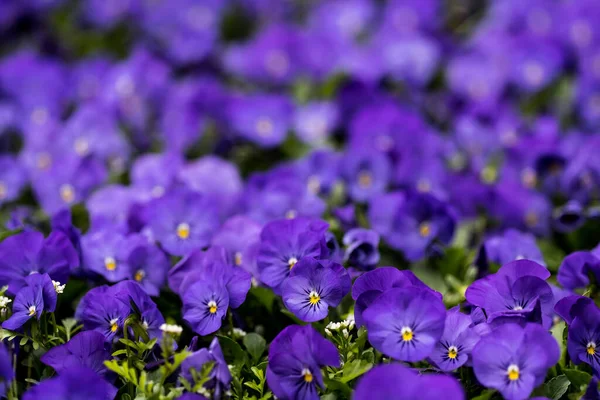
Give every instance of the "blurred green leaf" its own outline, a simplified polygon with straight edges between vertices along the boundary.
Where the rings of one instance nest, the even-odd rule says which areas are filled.
[[[258,334],[254,333],[249,333],[243,338],[243,343],[246,348],[252,357],[254,362],[256,362],[260,359],[266,348],[266,341],[263,337]]]
[[[229,338],[225,336],[217,335],[218,340],[223,352],[224,356],[229,363],[240,368],[244,365],[248,363],[248,358],[247,354],[238,343]]]
[[[591,379],[591,375],[586,372],[575,369],[564,369],[564,373],[570,382],[576,390],[584,390],[588,386]]]
[[[556,400],[560,399],[567,391],[571,383],[568,378],[564,375],[560,375],[547,382],[544,386],[545,396],[551,399]]]

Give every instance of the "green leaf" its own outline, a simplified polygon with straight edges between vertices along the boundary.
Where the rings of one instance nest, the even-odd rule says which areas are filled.
[[[451,275],[461,280],[465,271],[469,264],[469,255],[467,251],[462,248],[456,247],[452,247],[445,250],[444,255],[436,262],[436,266],[442,276]]]
[[[19,346],[24,346],[29,340],[29,338],[27,337],[22,337],[19,343]]]
[[[261,304],[265,306],[271,315],[273,311],[273,306],[276,296],[273,291],[268,289],[264,287],[251,287],[250,292]]]
[[[347,383],[360,376],[372,368],[373,364],[365,360],[353,360],[353,361],[346,363],[343,368],[343,372],[342,376],[339,380],[344,383]]]
[[[448,287],[442,276],[436,271],[428,267],[422,265],[411,268],[412,272],[422,281],[431,288],[443,294],[444,294],[448,291]]]
[[[266,341],[263,337],[258,334],[254,333],[249,333],[243,338],[243,343],[246,348],[252,357],[255,363],[260,360],[261,357],[265,350],[266,346]]]
[[[576,390],[584,390],[588,386],[591,379],[591,375],[586,372],[575,369],[564,369],[564,373],[570,382]]]
[[[239,368],[248,363],[248,358],[247,353],[243,350],[239,344],[228,337],[219,335],[217,335],[218,339],[226,360],[233,365]]]
[[[495,390],[489,389],[488,390],[484,390],[480,395],[473,398],[470,400],[488,400],[492,398],[492,397],[496,392]]]
[[[552,335],[558,343],[561,352],[561,356],[559,360],[559,364],[564,367],[565,361],[566,347],[566,343],[563,336],[566,327],[566,323],[564,321],[560,321],[560,322],[554,325],[551,329]]]
[[[322,400],[337,400],[337,396],[335,394],[331,393],[323,395],[319,398]]]
[[[351,396],[352,391],[350,387],[345,383],[337,380],[327,379],[329,378],[324,377],[324,382],[326,386],[329,390],[338,391],[342,393],[346,398],[350,398]]]
[[[544,390],[547,397],[551,399],[556,400],[560,399],[567,391],[571,383],[568,378],[564,375],[560,375],[547,382],[544,386]]]

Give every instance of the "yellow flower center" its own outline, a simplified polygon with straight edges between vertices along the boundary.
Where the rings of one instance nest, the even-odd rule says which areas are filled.
[[[417,183],[417,190],[420,192],[426,193],[430,191],[431,190],[431,186],[430,182],[426,179],[420,179]]]
[[[268,118],[266,117],[262,117],[257,120],[255,128],[259,135],[259,136],[264,137],[270,137],[273,131],[273,125],[272,121]]]
[[[412,340],[414,336],[412,329],[408,327],[404,327],[401,329],[401,333],[403,341],[408,342]]]
[[[297,214],[297,211],[292,209],[290,210],[289,210],[285,213],[285,217],[288,219],[292,219],[296,218]]]
[[[113,271],[116,269],[117,265],[115,258],[108,256],[110,257],[105,257],[104,261],[105,267],[108,271]]]
[[[448,349],[448,358],[452,359],[456,359],[458,355],[458,350],[456,346],[450,346]]]
[[[236,266],[240,266],[242,263],[242,253],[240,252],[236,252],[234,256],[234,262]]]
[[[319,294],[315,291],[311,291],[309,295],[309,302],[311,305],[315,305],[319,303],[320,302],[320,298]]]
[[[66,203],[69,204],[73,203],[75,199],[75,191],[73,186],[69,184],[62,184],[59,190],[61,199]]]
[[[596,344],[593,342],[589,342],[586,347],[587,353],[592,356],[596,354]]]
[[[118,319],[112,319],[110,322],[110,329],[113,333],[117,331],[118,329],[118,323],[117,325]]]
[[[431,227],[429,223],[428,222],[424,222],[419,225],[419,233],[422,237],[426,238],[427,237],[431,234]]]
[[[305,368],[302,370],[302,374],[305,382],[310,383],[313,381],[313,375],[310,371],[309,369]]]
[[[216,313],[218,308],[216,302],[214,301],[209,301],[207,305],[210,313],[213,314],[215,314]]]
[[[528,227],[533,227],[538,224],[539,219],[536,213],[532,211],[529,212],[525,214],[525,222]]]
[[[89,142],[84,138],[77,138],[74,143],[74,149],[76,153],[80,156],[84,156],[88,153],[89,149]]]
[[[185,223],[180,223],[177,227],[177,235],[180,239],[184,240],[189,238],[190,233],[190,228],[189,224]]]
[[[35,305],[33,305],[29,307],[29,311],[28,315],[30,316],[34,316],[36,313],[36,309]]]
[[[134,278],[137,282],[141,282],[145,276],[145,272],[143,270],[139,270],[135,273]]]
[[[372,175],[367,171],[361,171],[358,176],[358,183],[361,188],[368,188],[372,185],[373,181]]]
[[[52,163],[52,159],[49,153],[45,152],[41,152],[43,153],[38,154],[36,162],[38,169],[45,170],[49,168]]]
[[[288,261],[289,268],[292,269],[298,261],[297,258],[293,257],[291,257]]]
[[[507,372],[508,378],[510,381],[514,381],[519,379],[520,375],[520,371],[518,366],[513,364],[508,367]]]

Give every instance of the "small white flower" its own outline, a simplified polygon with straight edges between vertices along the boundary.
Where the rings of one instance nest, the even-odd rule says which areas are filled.
[[[349,336],[349,333],[347,329],[343,329],[342,333],[343,333],[344,338],[346,338],[346,340]]]
[[[57,281],[52,280],[52,283],[57,294],[61,294],[63,293],[66,286],[66,284],[61,285],[61,283]]]
[[[202,387],[199,388],[197,392],[205,397],[210,399],[212,396],[212,395],[207,389],[202,386]]]
[[[332,336],[332,333],[329,329],[325,328],[325,332],[328,336]]]
[[[247,333],[243,330],[239,328],[234,327],[232,332],[234,337],[245,337]]]
[[[0,296],[0,309],[2,309],[6,308],[9,303],[13,301],[9,298],[4,296]]]
[[[182,326],[163,323],[159,328],[162,332],[176,336],[179,336],[182,332],[183,330]]]

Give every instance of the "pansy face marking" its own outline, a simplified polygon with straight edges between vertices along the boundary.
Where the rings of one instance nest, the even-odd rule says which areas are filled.
[[[262,117],[257,120],[256,125],[256,130],[261,137],[270,137],[273,132],[273,124],[271,120],[266,117]]]
[[[37,306],[33,305],[29,307],[29,311],[28,315],[30,316],[34,316],[36,313],[36,307]]]
[[[448,352],[447,354],[448,358],[453,360],[457,358],[458,356],[458,348],[455,346],[451,346],[448,348]]]
[[[592,356],[596,355],[596,343],[593,341],[589,341],[586,346],[586,350],[588,355]]]
[[[75,199],[75,190],[73,186],[69,184],[64,184],[62,185],[61,185],[59,190],[61,199],[66,203],[69,204],[73,203]]]
[[[428,222],[424,222],[419,225],[419,234],[423,237],[425,238],[430,236],[431,232],[431,227],[429,223]]]
[[[509,381],[515,381],[519,379],[520,375],[520,370],[518,366],[514,364],[511,364],[507,369],[507,374]]]
[[[309,293],[309,303],[314,306],[318,304],[320,301],[320,295],[314,290]]]
[[[361,171],[358,175],[358,183],[361,188],[368,188],[372,185],[373,181],[373,179],[371,173],[367,171]]]
[[[144,271],[140,269],[135,273],[134,278],[137,282],[141,282],[144,278],[145,277],[145,273]]]
[[[118,323],[118,319],[115,318],[115,319],[110,320],[110,329],[113,333],[117,331],[118,330],[118,326],[117,321]]]
[[[305,382],[308,383],[310,383],[314,380],[313,375],[309,369],[308,368],[304,368],[301,372],[302,375]]]
[[[109,257],[105,257],[104,262],[105,268],[109,271],[113,271],[116,269],[117,265],[116,261],[114,257],[108,256]]]
[[[414,334],[411,328],[409,327],[404,327],[401,329],[401,333],[402,339],[404,342],[409,342],[413,340],[414,336]]]
[[[299,260],[295,257],[290,257],[288,261],[289,268],[292,269],[298,261]]]
[[[185,223],[181,223],[177,226],[176,231],[177,235],[180,239],[185,240],[189,238],[190,232],[190,228],[189,224]]]
[[[217,304],[214,300],[212,300],[207,303],[207,305],[208,309],[211,314],[215,314],[216,313],[218,309]]]

